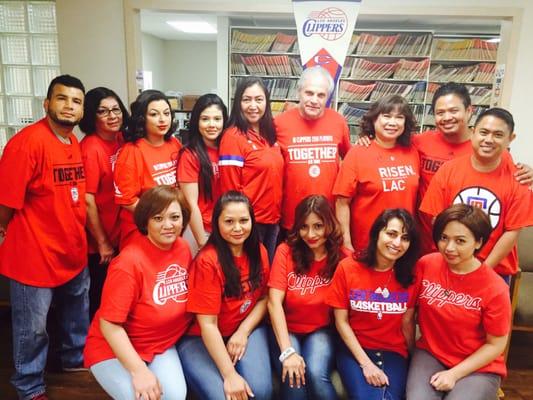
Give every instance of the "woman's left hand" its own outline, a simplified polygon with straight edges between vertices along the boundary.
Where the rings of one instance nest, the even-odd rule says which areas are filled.
[[[227,350],[232,361],[234,365],[242,358],[246,350],[247,343],[248,339],[248,335],[242,332],[238,329],[229,339],[226,345]]]
[[[451,391],[454,387],[456,383],[457,379],[454,374],[451,370],[447,370],[443,371],[439,371],[432,376],[430,380],[430,384],[437,390],[446,392]]]

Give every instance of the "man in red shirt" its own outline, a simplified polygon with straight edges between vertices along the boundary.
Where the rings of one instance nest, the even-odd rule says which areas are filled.
[[[507,111],[500,108],[493,108],[483,112],[477,119],[471,139],[473,153],[459,157],[444,164],[433,177],[419,209],[433,218],[452,204],[463,203],[480,207],[489,216],[493,230],[488,240],[476,256],[503,276],[515,274],[518,266],[516,250],[516,243],[520,229],[533,223],[533,218],[530,214],[530,206],[532,195],[527,186],[519,184],[513,177],[518,169],[509,157],[505,157],[506,150],[515,136],[513,116]]]
[[[299,105],[279,115],[275,120],[277,141],[280,146],[284,160],[284,182],[281,226],[285,231],[291,228],[294,222],[294,214],[297,204],[305,197],[312,194],[320,194],[326,196],[333,205],[332,190],[339,167],[340,158],[345,156],[350,147],[349,128],[343,116],[332,109],[326,107],[327,100],[330,96],[334,88],[333,80],[327,71],[318,65],[305,70],[302,74],[298,83]]]
[[[88,304],[89,275],[87,268],[87,248],[85,232],[86,209],[85,200],[85,176],[79,144],[72,131],[83,115],[84,87],[80,80],[68,75],[61,75],[51,81],[44,104],[47,117],[19,131],[7,144],[0,162],[0,235],[5,237],[0,247],[0,273],[9,279],[12,310],[14,373],[11,379],[20,399],[46,399],[44,377],[48,346],[46,320],[53,296],[57,302],[64,337],[61,347],[61,361],[65,371],[79,370],[83,362],[82,353],[89,323]]]

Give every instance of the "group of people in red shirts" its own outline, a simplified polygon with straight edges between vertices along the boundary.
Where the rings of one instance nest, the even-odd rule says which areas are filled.
[[[326,106],[335,84],[323,67],[306,68],[298,83],[299,105],[272,118],[269,93],[260,77],[243,78],[237,85],[230,115],[218,95],[203,94],[192,109],[189,128],[180,143],[174,136],[174,114],[166,95],[156,90],[143,91],[131,105],[131,116],[115,92],[102,86],[86,92],[80,80],[66,74],[56,78],[50,84],[44,105],[47,117],[16,134],[8,143],[0,161],[0,182],[6,190],[0,194],[0,273],[10,279],[15,373],[11,379],[21,399],[47,399],[43,375],[48,347],[46,319],[52,300],[57,301],[65,336],[60,359],[66,372],[89,368],[100,385],[114,399],[184,399],[189,389],[200,399],[268,399],[273,397],[271,367],[280,378],[279,397],[286,399],[336,399],[330,375],[337,368],[349,399],[459,399],[468,396],[479,400],[494,397],[506,370],[502,354],[509,336],[511,313],[507,280],[517,271],[516,242],[520,229],[533,224],[533,205],[529,188],[533,178],[531,168],[514,162],[507,150],[515,135],[512,114],[496,107],[483,112],[470,130],[472,107],[466,87],[453,83],[443,85],[433,97],[436,130],[413,135],[417,123],[407,101],[401,96],[388,96],[373,103],[361,122],[362,139],[352,147],[345,118]],[[71,130],[78,123],[85,136],[79,145]],[[415,322],[420,326],[421,337],[415,341]]]

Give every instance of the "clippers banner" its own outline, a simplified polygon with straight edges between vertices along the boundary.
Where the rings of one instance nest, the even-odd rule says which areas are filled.
[[[313,0],[293,0],[293,6],[298,36],[298,42],[302,64],[304,68],[320,65],[330,73],[336,85],[341,73],[344,63],[361,3],[361,0],[337,0],[333,1]],[[331,97],[328,101],[328,107],[331,101]]]

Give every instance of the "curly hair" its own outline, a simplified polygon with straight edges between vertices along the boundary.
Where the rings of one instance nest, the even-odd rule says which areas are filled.
[[[295,212],[295,221],[293,227],[288,233],[287,242],[292,251],[292,258],[295,265],[295,274],[302,275],[308,272],[314,260],[314,255],[312,251],[301,237],[300,232],[308,216],[312,213],[316,214],[324,223],[326,240],[325,245],[327,253],[327,262],[325,266],[319,273],[322,278],[331,279],[334,273],[340,258],[340,251],[342,244],[342,232],[333,210],[327,198],[322,195],[310,195],[303,199],[297,206]]]
[[[146,137],[146,116],[148,107],[151,102],[163,100],[167,103],[171,111],[171,125],[168,131],[164,136],[164,140],[167,141],[171,138],[176,129],[176,124],[174,120],[174,112],[166,95],[160,91],[156,90],[146,90],[139,94],[135,101],[130,105],[131,112],[131,116],[123,136],[126,142],[134,142],[141,138]]]

